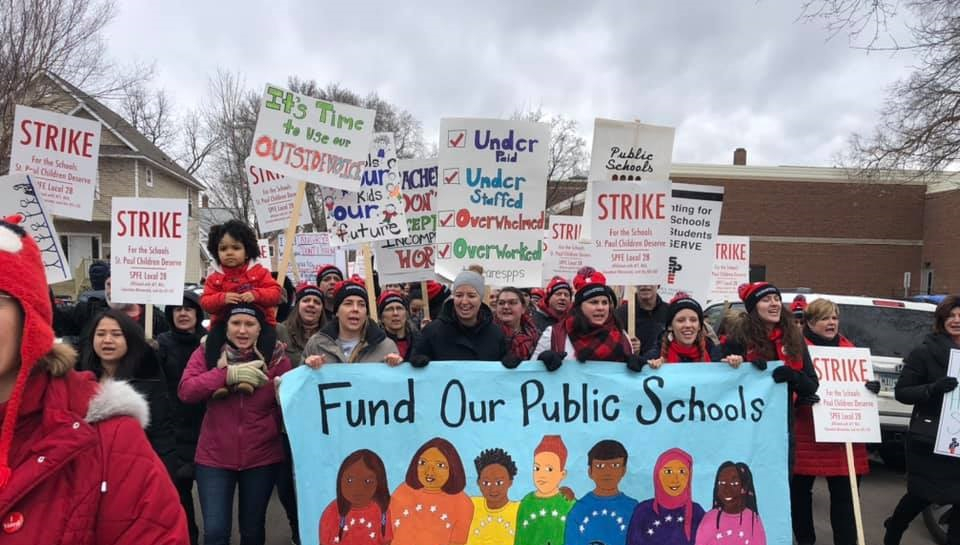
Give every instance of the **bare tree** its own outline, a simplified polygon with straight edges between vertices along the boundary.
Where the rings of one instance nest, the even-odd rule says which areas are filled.
[[[145,81],[130,88],[120,102],[121,115],[136,129],[160,149],[170,149],[177,139],[179,131],[179,127],[174,112],[174,106],[164,90],[160,89],[148,90]]]
[[[46,72],[54,73],[98,98],[118,97],[121,93],[150,74],[151,67],[131,67],[123,69],[111,63],[106,55],[102,32],[117,12],[113,0],[0,0],[0,156],[5,161],[9,154],[10,134],[15,104],[21,104],[45,107],[52,92],[38,83],[38,76]]]
[[[875,130],[869,135],[854,134],[850,140],[850,152],[840,160],[857,176],[888,180],[890,170],[913,170],[918,177],[940,172],[960,159],[960,0],[810,0],[805,3],[802,17],[823,22],[831,33],[847,32],[854,45],[870,51],[893,51],[912,50],[919,58],[909,77],[899,80],[890,89]],[[895,37],[899,30],[889,27],[898,11],[904,8],[910,12],[912,22],[904,24],[910,41],[904,44]]]
[[[551,182],[568,180],[572,177],[581,175],[585,172],[588,156],[585,139],[578,134],[578,123],[561,115],[548,116],[540,107],[535,110],[517,111],[512,115],[512,119],[544,123],[550,124],[551,128],[547,180]],[[547,203],[551,202],[558,189],[556,183],[552,186],[548,185]]]
[[[204,115],[206,127],[194,126],[193,130],[197,136],[191,148],[193,156],[209,158],[203,169],[214,205],[232,210],[237,215],[255,223],[251,198],[244,170],[244,161],[249,153],[256,124],[260,97],[258,93],[246,88],[242,76],[223,70],[219,70],[209,83],[209,95],[204,106]],[[206,138],[202,137],[201,131],[207,131]]]

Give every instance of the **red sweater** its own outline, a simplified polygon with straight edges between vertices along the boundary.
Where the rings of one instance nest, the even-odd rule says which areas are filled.
[[[276,326],[276,308],[282,297],[282,289],[266,268],[254,262],[249,262],[241,266],[232,268],[222,266],[207,278],[200,301],[200,305],[211,317],[211,326],[221,319],[221,313],[226,310],[227,304],[225,300],[227,293],[239,293],[252,292],[254,296],[253,304],[259,307],[264,313],[267,323],[272,326]]]

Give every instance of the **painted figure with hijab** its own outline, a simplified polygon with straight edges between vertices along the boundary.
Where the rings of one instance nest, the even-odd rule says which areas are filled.
[[[633,512],[627,538],[627,545],[694,545],[697,530],[704,516],[704,512],[701,506],[693,501],[692,489],[693,475],[693,459],[688,453],[678,448],[672,448],[660,455],[655,465],[653,478],[654,498],[646,500],[638,504]]]

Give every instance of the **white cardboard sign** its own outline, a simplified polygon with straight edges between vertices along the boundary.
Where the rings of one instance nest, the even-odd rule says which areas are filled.
[[[12,142],[10,173],[30,175],[46,206],[48,212],[55,215],[88,221],[92,219],[93,205],[98,175],[98,163],[101,127],[99,122],[49,111],[16,105]]]
[[[348,191],[326,188],[322,191],[324,207],[331,244],[336,247],[405,237],[408,233],[402,188],[403,182],[400,172],[392,133],[376,133],[372,141],[359,191]]]
[[[874,380],[873,367],[869,349],[814,346],[809,346],[808,350],[820,382],[817,394],[821,401],[813,405],[813,415],[816,441],[827,443],[881,443],[878,396],[865,388],[865,381]]]
[[[354,106],[317,99],[290,91],[276,85],[268,84],[259,105],[259,113],[249,156],[250,163],[295,179],[335,188],[356,191],[359,187],[374,128],[375,111]]]
[[[943,402],[934,450],[935,453],[954,457],[960,457],[960,387],[943,395]],[[960,377],[960,350],[951,349],[949,359],[947,375],[955,378]]]
[[[733,236],[719,235],[717,239],[712,269],[709,301],[720,301],[725,300],[734,301],[739,300],[738,286],[749,282],[750,240],[749,236]]]
[[[252,201],[259,228],[261,233],[285,230],[288,226],[292,215],[298,182],[279,174],[252,164],[248,158],[245,162],[245,168]],[[304,204],[301,208],[299,225],[311,224],[309,207]]]
[[[45,268],[47,283],[51,284],[72,279],[71,271],[68,260],[61,247],[60,240],[52,219],[43,201],[39,196],[30,176],[23,174],[16,174],[7,176],[0,176],[0,217],[15,215],[21,216],[20,226],[32,237],[39,247]]]
[[[592,243],[581,242],[582,224],[582,217],[551,215],[549,222],[549,228],[544,232],[545,250],[543,268],[543,285],[547,284],[552,277],[558,275],[567,279],[571,280],[580,268],[587,265],[594,266]]]
[[[677,292],[683,291],[700,302],[704,302],[709,295],[711,276],[704,273],[711,270],[714,258],[716,241],[721,217],[724,190],[722,186],[713,186],[682,184],[673,184],[670,219],[669,246],[666,283],[661,285],[658,291],[662,298],[668,302]]]
[[[111,300],[121,303],[177,305],[182,303],[185,276],[188,233],[188,201],[184,199],[114,197],[112,201],[111,222]]]
[[[440,133],[439,172],[436,268],[438,274],[451,279],[472,264],[482,264],[487,285],[500,286],[535,287],[541,284],[548,154],[550,141],[550,125],[524,121],[457,118],[441,119]]]
[[[374,243],[375,266],[382,284],[401,283],[434,279],[438,172],[437,158],[423,160],[401,160],[399,164],[399,173],[402,179],[402,189],[407,236],[399,239]]]
[[[605,274],[609,285],[664,285],[667,278],[669,224],[671,205],[671,182],[594,182],[589,186],[593,188],[592,216],[588,220],[592,224],[594,267]]]

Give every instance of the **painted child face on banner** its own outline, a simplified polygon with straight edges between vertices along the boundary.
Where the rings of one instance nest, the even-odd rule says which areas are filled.
[[[668,495],[673,496],[681,496],[688,486],[690,469],[685,463],[679,460],[671,460],[664,465],[658,475],[659,484]]]
[[[735,466],[729,466],[720,471],[716,484],[717,490],[717,499],[722,506],[724,512],[731,513],[738,513],[743,511],[744,505],[744,492],[739,472]]]
[[[427,491],[439,491],[448,481],[450,474],[449,462],[439,449],[432,447],[424,451],[421,455],[418,461],[417,473],[419,481]]]
[[[543,495],[551,495],[556,493],[559,489],[559,485],[566,476],[566,471],[561,465],[559,456],[555,453],[551,452],[542,452],[534,455],[534,465],[533,476],[534,484],[538,492]]]
[[[513,481],[507,468],[500,464],[491,464],[484,467],[479,474],[478,483],[481,493],[488,505],[501,505],[507,501],[509,488],[513,485]]]
[[[609,491],[617,489],[626,472],[626,463],[623,457],[608,459],[594,459],[590,464],[588,474],[597,486],[596,488]]]
[[[369,504],[372,500],[379,484],[376,473],[371,469],[361,460],[358,460],[346,468],[341,479],[340,486],[344,497],[353,508],[362,508]]]

